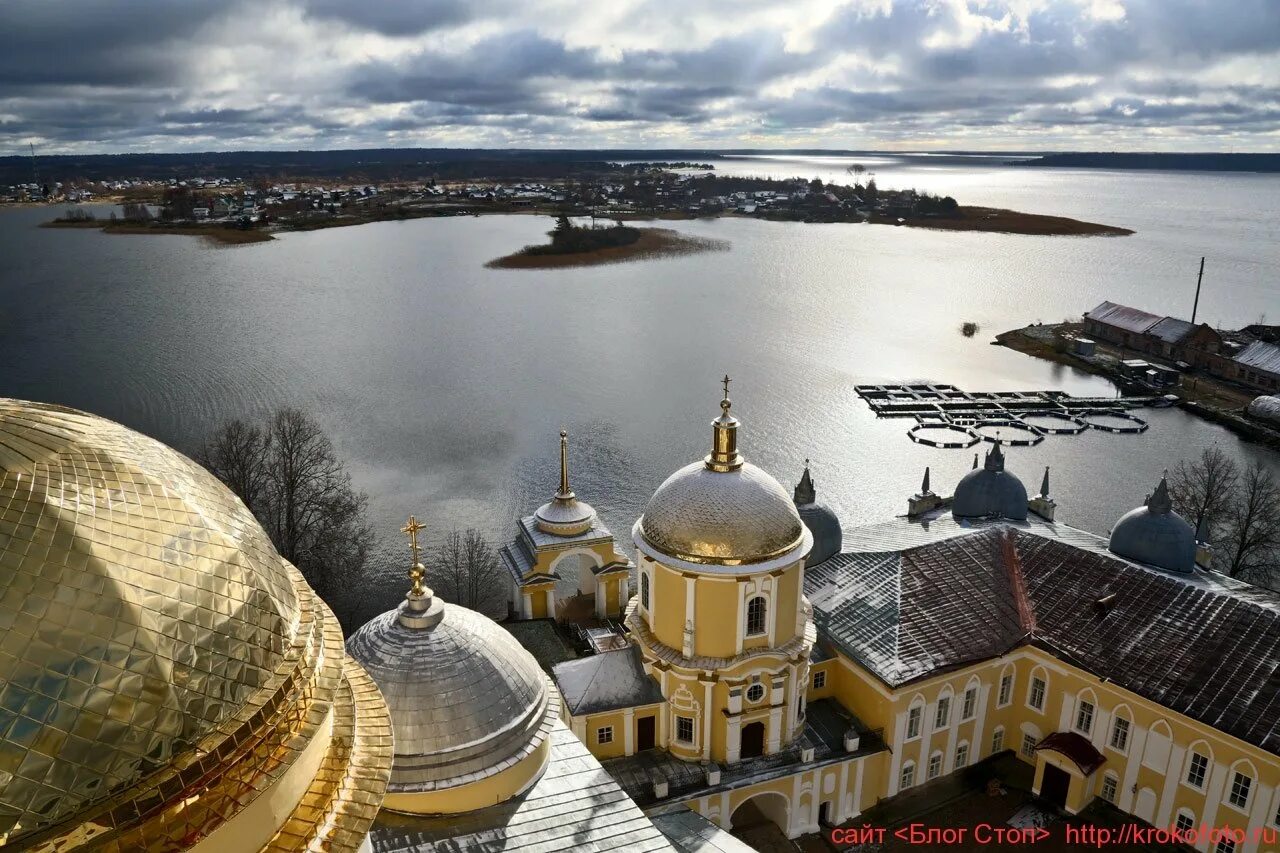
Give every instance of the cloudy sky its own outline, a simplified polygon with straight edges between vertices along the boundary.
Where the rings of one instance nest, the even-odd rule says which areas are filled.
[[[24,152],[30,141],[46,152],[401,146],[587,147],[793,147],[915,149],[1280,150],[1280,0],[528,0],[0,0],[0,153]]]

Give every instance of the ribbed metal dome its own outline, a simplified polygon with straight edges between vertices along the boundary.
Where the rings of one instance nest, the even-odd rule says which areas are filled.
[[[996,444],[986,456],[983,466],[970,471],[958,483],[952,501],[952,514],[958,518],[980,518],[995,517],[1013,520],[1026,520],[1028,513],[1028,499],[1025,487],[1015,475],[1005,470],[1005,460],[1000,445]]]
[[[802,521],[813,537],[813,543],[805,565],[814,566],[839,553],[842,546],[843,535],[840,521],[834,512],[816,499],[816,489],[806,459],[806,466],[799,482],[793,491],[793,499]]]
[[[483,614],[437,600],[431,603],[432,618],[424,621],[403,605],[370,620],[347,640],[347,653],[364,667],[383,694],[393,720],[395,758],[389,793],[437,791],[492,776],[533,753],[545,740],[559,712],[559,698],[533,656],[507,631]],[[415,626],[415,618],[426,627]]]
[[[636,526],[636,531],[645,544],[664,555],[695,563],[734,565],[759,563],[776,558],[800,546],[805,535],[805,529],[793,502],[776,479],[748,462],[730,471],[714,471],[701,462],[695,462],[673,473],[654,493]]]
[[[56,406],[0,398],[0,658],[0,840],[52,824],[167,767],[202,741],[217,747],[225,726],[263,694],[288,656],[301,608],[290,571],[244,504],[205,469],[161,443],[100,417]]]
[[[1168,493],[1167,480],[1163,479],[1143,505],[1125,514],[1113,527],[1109,543],[1109,550],[1121,557],[1172,571],[1190,573],[1194,570],[1197,546],[1195,532],[1191,525],[1173,510]]]

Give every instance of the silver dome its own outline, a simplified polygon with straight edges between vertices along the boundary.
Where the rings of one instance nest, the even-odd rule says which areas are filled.
[[[347,639],[347,653],[365,667],[385,698],[392,719],[394,738],[394,765],[388,792],[403,793],[441,790],[494,775],[533,753],[544,742],[559,712],[559,697],[530,653],[507,631],[483,614],[436,599],[428,612],[441,614],[437,622],[416,616],[406,604],[372,619]]]
[[[958,483],[952,502],[952,514],[958,518],[975,518],[996,517],[1013,520],[1026,520],[1028,513],[1028,499],[1025,487],[1015,475],[1005,470],[1005,460],[1000,445],[996,444],[986,456],[983,467],[970,470]]]
[[[778,558],[802,545],[806,531],[791,499],[774,477],[748,462],[728,471],[714,471],[702,462],[695,462],[675,472],[654,493],[636,526],[636,532],[642,541],[661,554],[689,562],[728,565],[755,564]]]
[[[1168,493],[1167,480],[1163,477],[1155,491],[1149,496],[1144,505],[1125,514],[1112,528],[1108,550],[1121,557],[1172,571],[1190,573],[1194,570],[1197,546],[1195,532],[1191,525],[1173,510]]]

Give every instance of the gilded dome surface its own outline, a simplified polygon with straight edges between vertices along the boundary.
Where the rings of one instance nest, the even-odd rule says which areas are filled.
[[[392,718],[395,757],[389,791],[395,793],[435,791],[482,779],[501,772],[534,752],[544,742],[559,712],[559,700],[533,656],[506,630],[479,612],[437,600],[431,601],[430,618],[417,617],[403,605],[370,620],[347,640],[347,653],[364,667],[384,695]]]
[[[803,545],[807,532],[791,497],[773,477],[749,462],[727,471],[715,471],[703,462],[695,462],[675,472],[655,491],[636,526],[637,545],[646,545],[663,555],[694,563],[737,565],[760,563],[782,556]]]
[[[61,407],[0,399],[0,842],[55,824],[89,805],[135,785],[153,771],[172,765],[197,745],[216,748],[252,699],[261,701],[285,658],[299,620],[298,590],[288,568],[246,507],[205,469],[161,443],[107,420]]]

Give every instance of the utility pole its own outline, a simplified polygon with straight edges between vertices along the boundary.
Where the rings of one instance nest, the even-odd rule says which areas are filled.
[[[1193,306],[1193,312],[1191,320],[1192,325],[1195,325],[1198,308],[1198,303],[1200,294],[1205,262],[1205,257],[1202,256],[1197,280],[1197,284],[1195,298]]]
[[[29,146],[32,158],[33,180],[38,192],[41,187],[39,175],[38,162],[34,149],[34,145],[33,142],[29,142]]]

